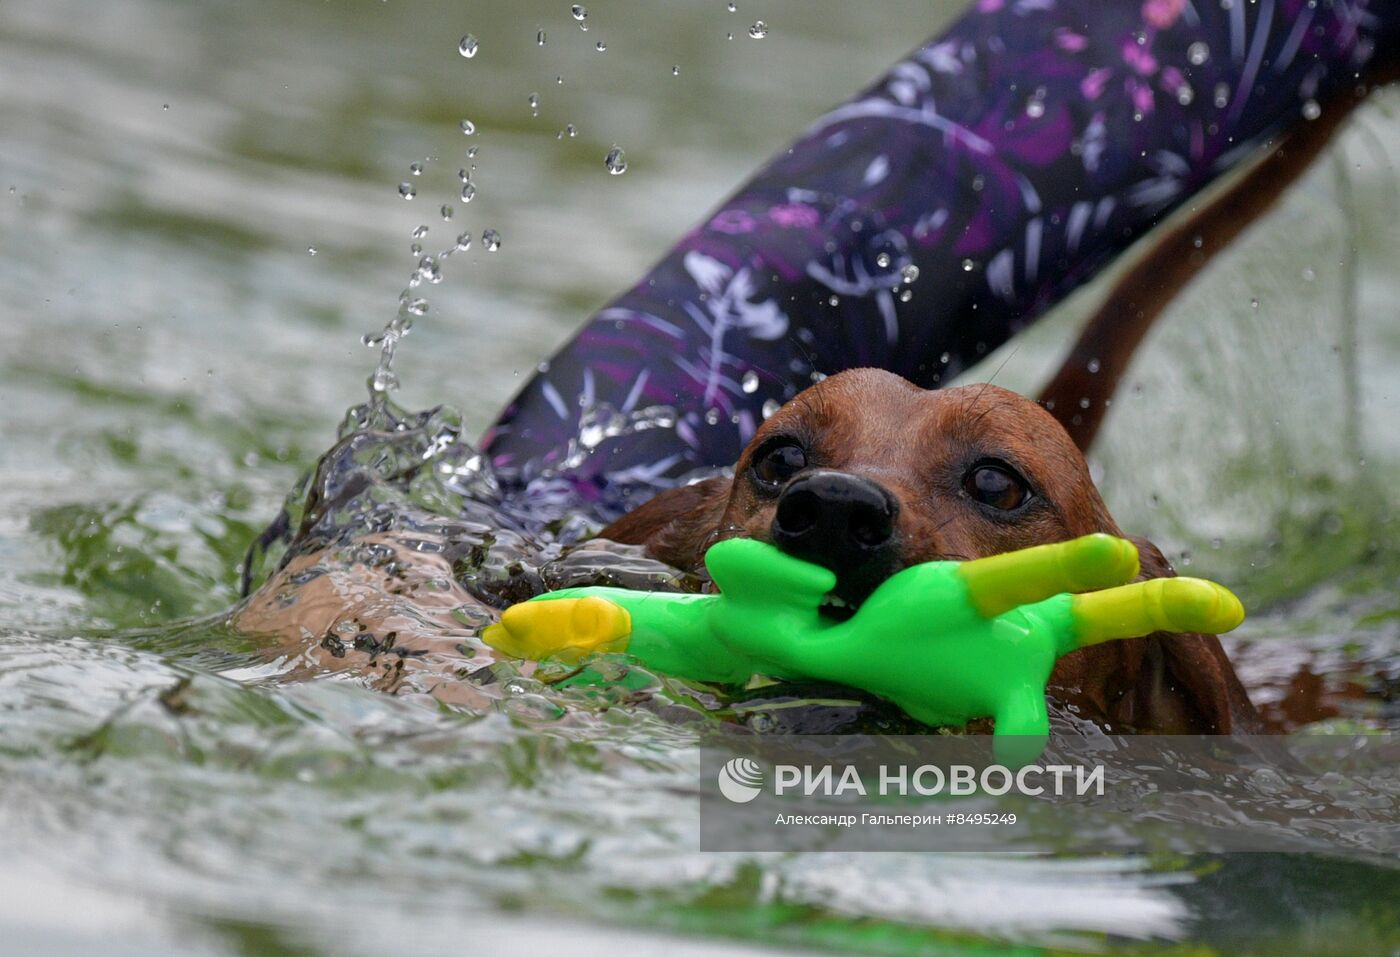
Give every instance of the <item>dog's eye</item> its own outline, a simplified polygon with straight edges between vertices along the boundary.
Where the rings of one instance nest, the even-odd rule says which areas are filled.
[[[766,449],[756,458],[752,467],[756,479],[765,485],[776,486],[782,485],[807,466],[807,457],[804,449],[795,443],[785,442]]]
[[[972,468],[963,479],[964,491],[977,502],[1000,510],[1009,511],[1018,508],[1030,495],[1026,482],[1011,467],[1001,463],[980,463]]]

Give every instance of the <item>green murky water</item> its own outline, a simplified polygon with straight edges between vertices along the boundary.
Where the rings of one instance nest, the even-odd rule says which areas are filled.
[[[390,318],[412,265],[410,231],[428,224],[427,246],[494,227],[503,247],[455,255],[397,360],[406,406],[454,405],[478,430],[547,350],[785,141],[955,12],[952,3],[705,2],[591,3],[586,34],[560,2],[7,1],[0,8],[0,862],[0,954],[620,953],[664,947],[677,954],[792,949],[895,954],[1121,953],[1388,954],[1400,946],[1400,870],[1346,855],[1212,858],[697,854],[691,732],[651,711],[529,694],[467,714],[341,680],[293,681],[220,621],[237,596],[237,560],[300,474],[330,443],[345,407],[361,400],[373,357],[358,341]],[[1400,551],[1395,540],[1400,464],[1400,327],[1394,323],[1399,120],[1388,98],[1363,111],[1320,168],[1176,305],[1139,360],[1093,462],[1120,523],[1157,540],[1179,564],[1230,583],[1258,610],[1232,647],[1254,696],[1277,719],[1395,730],[1400,724]],[[1033,390],[1070,336],[1083,297],[977,370],[1009,386]],[[475,144],[479,195],[464,206],[456,173]],[[628,173],[608,177],[603,158],[615,143],[627,150]],[[456,51],[468,31],[481,43],[471,60]],[[771,28],[761,41],[746,34],[760,16]]]

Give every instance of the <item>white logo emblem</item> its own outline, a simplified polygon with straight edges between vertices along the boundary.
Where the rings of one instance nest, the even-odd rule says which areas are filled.
[[[720,769],[718,776],[719,789],[724,797],[734,803],[748,803],[760,794],[764,780],[762,769],[756,762],[748,758],[733,758]]]

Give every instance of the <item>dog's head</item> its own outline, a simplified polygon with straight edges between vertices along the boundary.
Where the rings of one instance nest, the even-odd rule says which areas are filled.
[[[881,582],[903,567],[935,559],[971,559],[1099,531],[1117,533],[1077,448],[1054,418],[1030,399],[988,384],[927,392],[888,372],[861,368],[834,375],[804,391],[765,422],[737,462],[733,480],[710,480],[644,506],[603,534],[635,540],[638,532],[658,557],[689,568],[698,564],[706,547],[723,538],[741,536],[767,541],[795,556],[830,568],[838,577],[837,597],[856,606]]]
[[[765,422],[739,461],[717,528],[719,537],[737,535],[770,541],[793,556],[826,566],[838,575],[837,596],[856,606],[882,581],[904,567],[935,559],[972,559],[1097,531],[1116,531],[1078,450],[1055,419],[1031,400],[989,384],[927,392],[888,372],[864,369],[839,374],[811,387]]]
[[[799,395],[766,420],[736,464],[733,479],[714,479],[666,492],[602,531],[605,538],[645,545],[652,555],[677,567],[699,569],[706,548],[724,538],[740,536],[771,542],[788,553],[831,569],[839,580],[827,608],[834,617],[846,617],[884,580],[903,567],[935,559],[973,559],[1095,532],[1121,534],[1092,481],[1082,454],[1058,422],[1034,401],[990,384],[926,391],[888,372],[860,368],[829,377]],[[1061,661],[1054,680],[1103,715],[1156,730],[1228,730],[1238,718],[1253,712],[1216,639],[1199,636],[1156,636],[1083,650]],[[1139,541],[1144,578],[1171,575],[1171,567],[1150,543]]]

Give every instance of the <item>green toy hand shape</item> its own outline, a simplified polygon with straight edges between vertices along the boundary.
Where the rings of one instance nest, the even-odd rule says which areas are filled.
[[[1223,586],[1197,578],[1170,578],[1131,583],[1139,571],[1137,548],[1125,539],[1099,534],[966,562],[936,561],[905,568],[881,584],[846,622],[823,614],[821,604],[836,585],[836,575],[755,540],[733,539],[715,544],[704,557],[719,594],[701,595],[639,592],[600,587],[563,590],[512,607],[482,635],[487,643],[513,657],[575,661],[598,652],[626,652],[654,669],[692,680],[738,684],[758,673],[784,679],[821,679],[859,688],[890,700],[917,720],[933,725],[962,725],[975,718],[994,717],[998,757],[1020,763],[1035,759],[1049,734],[1045,688],[1056,659],[1084,646],[1161,630],[1219,633],[1235,628],[1245,617],[1240,601]]]

